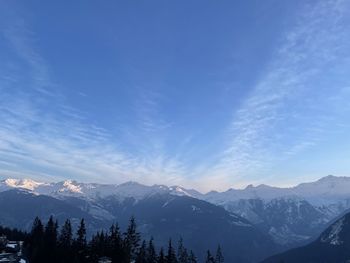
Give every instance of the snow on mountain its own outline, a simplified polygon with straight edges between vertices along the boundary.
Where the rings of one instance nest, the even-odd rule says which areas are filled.
[[[132,198],[139,200],[154,194],[169,193],[173,195],[193,197],[195,195],[197,196],[201,194],[194,190],[190,190],[177,186],[168,187],[163,185],[158,185],[148,186],[140,184],[136,182],[127,182],[119,185],[113,184],[82,183],[72,180],[68,180],[60,182],[54,183],[39,182],[28,179],[6,179],[1,181],[0,182],[0,191],[3,191],[15,188],[27,190],[37,194],[47,195],[57,197],[78,197],[91,199],[98,198],[104,198],[109,196],[113,196],[121,199],[128,198]]]
[[[338,177],[330,175],[317,180],[319,181],[307,183],[302,183],[296,186],[288,188],[284,188],[274,187],[262,184],[257,186],[249,185],[244,189],[230,189],[224,192],[219,192],[213,191],[208,193],[203,196],[203,199],[219,204],[245,199],[260,199],[268,201],[277,198],[293,197],[306,200],[313,204],[319,205],[320,204],[329,204],[350,197],[350,177]]]
[[[326,243],[328,243],[332,245],[339,245],[343,243],[342,239],[341,241],[339,235],[342,230],[344,224],[345,218],[341,218],[340,220],[335,223],[331,226],[331,230],[327,235],[321,236],[321,242]]]
[[[197,198],[201,197],[202,195],[201,193],[193,189],[186,189],[182,187],[178,186],[173,186],[168,188],[170,191],[170,193],[175,195],[182,196],[187,196]],[[168,187],[164,186],[162,186],[166,188]]]
[[[219,192],[213,191],[206,194],[203,197],[205,200],[219,204],[223,204],[229,201],[237,201],[243,199],[259,199],[270,200],[287,196],[295,196],[296,194],[292,189],[288,188],[282,188],[274,187],[262,184],[255,187],[253,185],[249,185],[244,189],[234,189],[232,188],[224,192]]]
[[[4,180],[2,184],[0,184],[4,186],[4,188],[21,188],[23,189],[32,190],[32,191],[38,187],[43,185],[47,185],[46,183],[38,182],[35,181],[30,179],[13,179],[9,178],[9,179]]]
[[[81,185],[78,184],[73,181],[69,180],[63,182],[63,187],[58,191],[66,191],[72,193],[76,193],[83,194],[82,190]]]
[[[350,197],[350,177],[338,177],[331,175],[324,177],[315,182],[307,183],[303,183],[293,188],[296,194],[304,198],[310,202],[316,205],[333,203]]]
[[[306,201],[315,207],[318,211],[324,215],[323,221],[331,219],[350,208],[350,177],[338,177],[330,175],[313,182],[303,183],[293,187],[287,188],[272,187],[267,185],[262,185],[254,186],[250,185],[243,189],[230,189],[224,192],[210,192],[200,197],[201,198],[212,203],[223,206],[230,211],[237,212],[238,203],[239,205],[240,215],[254,222],[260,220],[259,216],[252,212],[251,204],[246,203],[247,207],[244,207],[241,200],[262,200],[265,205],[268,205],[276,200],[291,200],[290,204],[294,202]]]
[[[349,262],[350,258],[350,213],[347,213],[327,227],[319,236],[319,237],[312,242],[306,245],[280,253],[262,261],[262,263],[271,263],[280,262],[299,263],[322,262],[334,262],[341,263]]]
[[[158,185],[148,186],[134,182],[127,182],[119,185],[113,184],[83,183],[79,183],[73,180],[68,180],[55,183],[40,182],[28,179],[7,179],[0,182],[0,191],[2,191],[14,188],[25,189],[40,194],[59,196],[76,196],[92,198],[98,197],[102,198],[107,196],[130,197],[137,199],[141,199],[149,195],[157,193],[170,193],[174,195],[187,196],[205,200],[215,204],[226,206],[227,204],[241,200],[260,199],[266,202],[274,199],[289,198],[297,200],[305,200],[317,206],[336,204],[341,201],[345,207],[350,207],[350,201],[344,203],[344,200],[350,199],[350,177],[346,177],[326,176],[315,182],[305,183],[300,184],[294,187],[286,188],[273,187],[264,184],[256,186],[249,185],[244,189],[230,189],[224,192],[219,192],[213,191],[206,194],[203,194],[193,189],[188,189],[178,186],[172,186]],[[333,210],[338,208],[332,208]]]
[[[224,207],[228,211],[236,213],[258,226],[264,231],[270,234],[276,242],[283,244],[292,246],[316,235],[332,220],[348,209],[350,209],[350,177],[346,177],[326,176],[314,182],[300,184],[294,187],[286,188],[273,187],[266,185],[248,186],[244,189],[230,189],[224,192],[218,192],[212,191],[200,197],[205,200]]]

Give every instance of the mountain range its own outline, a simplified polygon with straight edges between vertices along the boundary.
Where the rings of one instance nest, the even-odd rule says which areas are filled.
[[[281,188],[264,185],[260,185],[255,187],[250,185],[244,189],[230,189],[224,192],[210,192],[202,196],[201,198],[214,204],[222,206],[227,210],[236,213],[245,218],[261,229],[266,232],[278,243],[290,247],[297,246],[317,236],[327,225],[333,219],[340,215],[350,208],[350,177],[338,177],[329,175],[314,182],[300,184],[294,187],[286,188]]]
[[[281,250],[268,235],[258,229],[247,220],[218,206],[205,201],[189,196],[177,188],[168,188],[160,186],[149,187],[131,182],[116,186],[93,184],[80,184],[72,181],[50,184],[37,182],[30,180],[18,180],[8,179],[1,182],[0,199],[0,225],[4,225],[29,230],[34,217],[38,216],[46,221],[51,214],[60,222],[70,217],[75,229],[79,222],[80,218],[84,218],[87,224],[87,229],[90,234],[102,229],[106,230],[113,223],[117,222],[124,231],[132,215],[136,218],[139,230],[146,239],[153,237],[156,245],[161,246],[166,246],[170,237],[175,242],[181,238],[185,240],[186,246],[192,249],[198,255],[204,256],[207,249],[215,251],[219,243],[226,252],[225,256],[228,262],[256,262]]]
[[[105,228],[113,222],[118,221],[121,227],[125,227],[131,215],[136,216],[141,231],[145,237],[153,236],[159,244],[165,244],[169,237],[178,238],[182,236],[194,250],[200,253],[207,248],[214,249],[220,243],[227,252],[228,262],[256,262],[275,253],[305,244],[316,239],[320,234],[333,220],[347,211],[350,207],[350,178],[346,177],[326,176],[315,182],[304,183],[288,188],[273,187],[268,185],[248,186],[244,189],[230,189],[224,192],[213,191],[203,194],[198,191],[177,186],[170,187],[162,185],[148,186],[133,182],[116,185],[111,184],[81,183],[70,180],[55,183],[39,182],[28,179],[7,179],[0,181],[0,219],[0,223],[29,230],[32,219],[37,215],[43,218],[53,215],[61,221],[68,217],[77,223],[83,216],[87,221],[90,232]]]

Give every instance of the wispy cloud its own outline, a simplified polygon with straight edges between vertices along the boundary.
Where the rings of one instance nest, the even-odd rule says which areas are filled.
[[[64,95],[60,94],[56,84],[52,79],[47,61],[40,54],[36,48],[35,35],[22,20],[15,17],[2,33],[19,58],[20,62],[25,64],[29,73],[27,87],[23,88],[18,87],[19,75],[15,73],[7,75],[13,80],[9,85],[5,85],[0,96],[0,117],[2,121],[0,125],[0,176],[30,177],[48,180],[58,180],[68,178],[74,178],[84,181],[113,182],[118,183],[133,180],[149,184],[154,183],[163,183],[172,184],[185,182],[183,166],[177,159],[167,155],[163,148],[166,139],[165,132],[171,124],[163,120],[159,110],[160,93],[150,90],[140,89],[139,98],[135,106],[137,110],[137,123],[135,127],[125,127],[133,137],[134,143],[138,143],[139,150],[131,154],[122,150],[115,135],[101,127],[85,122],[85,113],[71,106],[64,103]],[[35,95],[27,89],[36,90]],[[55,108],[54,113],[46,107]],[[87,95],[80,92],[81,97]]]
[[[229,141],[227,149],[218,165],[209,172],[226,176],[229,181],[239,183],[240,181],[258,179],[263,174],[265,180],[269,169],[275,161],[298,153],[312,147],[320,140],[328,125],[334,125],[332,115],[336,106],[331,104],[329,100],[329,94],[338,94],[344,86],[348,86],[348,81],[340,81],[350,74],[349,70],[341,71],[335,71],[331,69],[340,65],[344,69],[349,69],[349,36],[350,30],[347,18],[349,14],[349,1],[320,1],[316,4],[307,4],[303,6],[295,23],[281,41],[281,46],[274,55],[254,89],[235,114],[229,130]],[[325,74],[328,74],[328,80],[332,79],[331,83],[323,83]]]
[[[16,99],[15,103],[12,99],[6,102],[2,101],[0,117],[2,121],[0,128],[0,158],[2,162],[0,173],[3,176],[31,177],[48,180],[58,180],[66,178],[75,178],[82,181],[114,182],[118,183],[133,180],[149,184],[160,182],[171,184],[180,182],[183,178],[182,164],[173,159],[161,154],[141,155],[130,155],[119,149],[117,141],[111,139],[111,135],[103,129],[91,125],[87,125],[74,118],[65,117],[61,119],[57,116],[47,116],[34,104],[24,99]]]
[[[51,80],[49,75],[49,69],[45,61],[37,51],[33,48],[32,48],[35,44],[35,38],[33,32],[31,32],[25,24],[24,20],[20,18],[16,17],[15,19],[12,19],[11,24],[4,28],[3,33],[5,38],[13,48],[18,56],[26,63],[27,63],[31,72],[32,79],[33,83],[33,87],[36,91],[45,95],[56,96],[58,95],[52,92],[52,88],[54,84]]]
[[[166,99],[161,92],[154,88],[149,88],[143,87],[139,89],[139,94],[136,99],[135,107],[136,113],[136,132],[134,135],[133,143],[137,142],[137,147],[141,150],[139,162],[137,165],[137,173],[147,175],[151,177],[153,182],[159,182],[159,180],[173,184],[188,184],[189,178],[188,180],[189,169],[181,160],[181,154],[176,154],[168,149],[169,145],[168,144],[172,133],[173,123],[167,120],[163,111],[166,110],[162,105],[166,104]],[[130,126],[128,130],[132,129]],[[140,137],[137,139],[134,137]]]
[[[161,93],[151,89],[144,88],[140,88],[139,92],[139,96],[136,103],[135,108],[137,112],[139,124],[141,129],[147,132],[156,132],[170,127],[172,125],[168,122],[166,122],[160,112],[160,104],[163,98]]]

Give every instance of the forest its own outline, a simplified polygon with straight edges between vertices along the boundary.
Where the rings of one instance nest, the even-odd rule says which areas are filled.
[[[198,263],[202,262],[209,263],[224,263],[224,258],[219,244],[214,254],[208,250],[201,258],[197,258],[193,251],[185,247],[182,237],[174,244],[170,237],[167,246],[158,248],[154,243],[153,238],[146,240],[142,239],[141,235],[137,230],[137,225],[134,217],[131,217],[127,228],[124,233],[120,229],[117,223],[113,224],[108,231],[100,231],[96,233],[89,239],[87,238],[85,221],[82,218],[76,231],[73,230],[71,221],[67,219],[62,226],[51,216],[45,225],[40,218],[36,217],[29,233],[24,232],[14,229],[0,227],[0,235],[4,235],[10,240],[17,241],[24,240],[22,249],[23,257],[30,263],[94,263],[98,262],[129,263]]]

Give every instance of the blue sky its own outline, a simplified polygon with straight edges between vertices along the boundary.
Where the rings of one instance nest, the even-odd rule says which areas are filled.
[[[37,179],[51,181],[70,179],[93,182],[119,183],[131,180],[149,184],[183,185],[204,191],[264,183],[283,186],[316,179],[327,174],[350,175],[350,2],[345,0],[295,1],[118,1],[30,1],[2,0],[0,7],[0,176]]]

